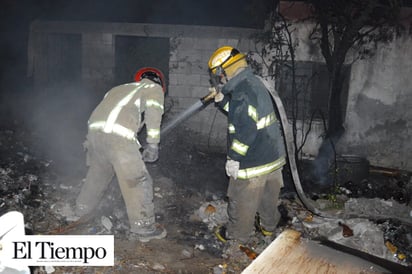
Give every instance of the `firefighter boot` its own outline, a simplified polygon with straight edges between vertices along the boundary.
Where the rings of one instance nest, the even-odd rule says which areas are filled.
[[[259,214],[256,214],[255,219],[255,227],[256,231],[261,233],[263,236],[268,237],[273,237],[274,233],[273,231],[269,231],[264,228],[261,224],[260,218]]]
[[[151,226],[145,229],[142,229],[137,232],[133,232],[131,233],[131,237],[140,241],[141,242],[148,242],[154,239],[162,239],[166,237],[167,233],[166,229],[159,224],[157,223],[156,223]]]
[[[223,243],[226,243],[228,239],[227,238],[226,231],[226,227],[224,226],[219,226],[215,228],[214,233],[217,239]]]

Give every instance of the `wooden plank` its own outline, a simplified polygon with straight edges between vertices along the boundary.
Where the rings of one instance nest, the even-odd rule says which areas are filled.
[[[269,273],[292,274],[294,273],[319,274],[323,273],[328,274],[334,273],[338,274],[365,273],[389,273],[389,271],[368,261],[362,259],[319,244],[313,241],[301,238],[300,232],[293,230],[285,230],[241,273],[244,274]]]

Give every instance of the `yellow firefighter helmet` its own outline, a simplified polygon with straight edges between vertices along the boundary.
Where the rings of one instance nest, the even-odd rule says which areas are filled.
[[[237,62],[246,58],[246,54],[240,53],[237,49],[230,46],[224,46],[219,48],[211,55],[211,56],[209,60],[208,65],[210,72],[214,74],[222,74],[224,70]]]

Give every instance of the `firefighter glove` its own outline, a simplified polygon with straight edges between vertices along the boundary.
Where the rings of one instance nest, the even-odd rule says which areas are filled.
[[[218,103],[223,100],[223,98],[226,96],[222,95],[224,94],[214,88],[212,88],[208,90],[211,91],[211,89],[213,89],[217,92],[214,99],[215,99],[215,102]]]
[[[214,100],[216,103],[217,103],[222,101],[224,97],[224,94],[221,92],[219,92],[215,95]]]
[[[143,161],[146,162],[150,162],[148,163],[155,162],[157,159],[158,161],[158,144],[147,144],[147,145],[143,151],[142,156]]]
[[[241,164],[237,161],[233,161],[235,160],[228,159],[226,162],[225,168],[226,170],[226,174],[230,177],[234,177],[232,178],[237,179],[239,169],[240,165]]]

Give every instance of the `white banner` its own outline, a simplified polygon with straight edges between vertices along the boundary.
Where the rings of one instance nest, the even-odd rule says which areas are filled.
[[[10,238],[0,240],[0,266],[15,266],[19,265],[34,266],[114,266],[114,235],[28,235],[23,236]]]

